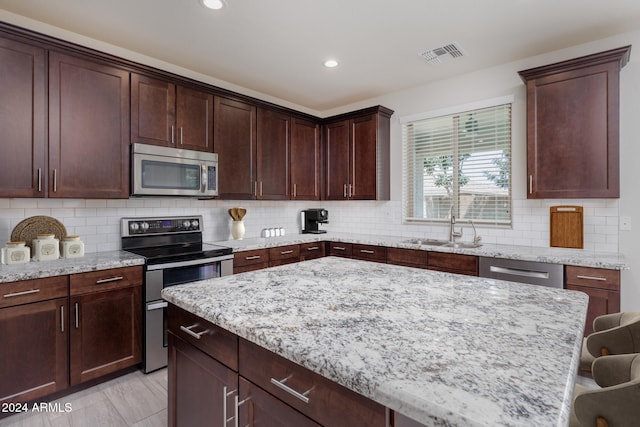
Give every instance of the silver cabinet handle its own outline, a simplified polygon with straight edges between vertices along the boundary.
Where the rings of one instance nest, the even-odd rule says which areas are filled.
[[[56,192],[57,192],[57,169],[54,169],[53,172],[54,183],[53,184],[53,191]]]
[[[278,387],[283,390],[297,398],[305,403],[309,403],[309,399],[306,395],[311,392],[312,388],[303,393],[298,392],[285,384],[286,381],[292,377],[290,376],[286,378],[281,380],[276,380],[275,378],[271,378],[270,382]]]
[[[33,294],[40,292],[40,289],[33,289],[31,290],[25,291],[12,293],[4,294],[3,296],[4,298],[8,298],[26,295]]]
[[[184,332],[193,337],[197,339],[201,339],[201,336],[207,333],[209,329],[205,329],[204,331],[197,333],[192,331],[191,329],[196,327],[199,324],[194,324],[192,325],[187,327],[183,326],[180,326],[180,329]]]
[[[580,279],[592,280],[601,281],[607,281],[607,279],[603,277],[589,276],[579,275],[575,276]]]
[[[173,124],[171,127],[171,144],[174,145],[175,145],[175,128]]]
[[[260,181],[260,196],[263,196],[263,181]]]
[[[96,281],[96,284],[101,284],[118,281],[122,280],[125,278],[122,276],[118,276],[114,277],[105,279],[101,279]]]
[[[297,184],[293,184],[293,197],[295,198],[297,195]]]
[[[371,250],[365,250],[363,249],[359,251],[362,253],[371,254],[375,254],[375,251]]]
[[[549,272],[545,271],[539,271],[527,270],[511,268],[496,266],[490,266],[490,271],[493,272],[518,276],[534,278],[545,279],[549,279]]]
[[[41,192],[42,190],[42,168],[38,168],[38,192]]]
[[[347,198],[347,184],[344,184],[343,189],[343,197],[346,198]]]
[[[239,427],[239,407],[251,399],[251,397],[250,396],[246,398],[241,401],[239,401],[239,397],[237,394],[235,397],[235,406],[234,425],[235,427]]]
[[[342,251],[346,251],[346,248],[344,247],[333,247],[334,250]]]
[[[313,246],[315,247],[311,247],[307,248],[307,251],[319,250],[319,247],[317,246]]]
[[[257,255],[253,256],[249,256],[245,257],[245,260],[249,260],[260,259],[261,257],[260,255]]]
[[[227,386],[223,386],[223,426],[227,425],[229,421],[236,418],[235,416],[233,417],[227,418],[227,401],[228,397],[229,397],[236,393],[237,390],[233,390],[229,392],[227,392]],[[236,410],[236,414],[237,416],[237,412]]]
[[[353,185],[351,184],[350,183],[348,187],[349,189],[348,194],[349,192],[348,196],[350,199],[353,195]]]
[[[61,326],[61,332],[64,333],[64,306],[60,306],[60,310]]]
[[[280,254],[283,255],[290,254],[294,252],[293,250],[288,250],[286,251],[281,251]]]
[[[153,311],[158,309],[162,309],[168,307],[168,302],[165,301],[157,303],[147,305],[147,311]]]
[[[532,194],[532,175],[530,175],[529,178],[529,193]]]
[[[79,305],[76,301],[75,306],[75,328],[78,329],[79,327],[79,313],[78,315],[79,309]]]
[[[183,129],[184,128],[180,127],[180,145],[183,145]]]
[[[256,180],[254,183],[254,196],[258,197],[257,196],[257,186],[258,184]]]

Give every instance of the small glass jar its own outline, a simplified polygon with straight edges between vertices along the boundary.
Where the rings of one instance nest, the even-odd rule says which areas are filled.
[[[2,250],[2,264],[11,264],[26,263],[30,261],[30,248],[26,246],[25,241],[16,241],[12,242],[7,242]]]
[[[65,236],[60,244],[61,250],[61,256],[64,258],[78,258],[84,256],[84,244],[81,240],[79,236]]]

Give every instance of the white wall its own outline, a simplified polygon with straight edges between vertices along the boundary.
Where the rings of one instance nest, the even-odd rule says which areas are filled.
[[[624,254],[631,269],[622,273],[622,310],[640,310],[640,287],[636,283],[640,273],[634,270],[640,260],[640,206],[635,187],[640,180],[640,169],[634,159],[640,159],[640,150],[634,125],[640,116],[640,53],[632,49],[631,60],[621,73],[621,199],[555,200],[526,200],[526,149],[525,88],[516,71],[630,44],[640,47],[640,31],[529,58],[428,85],[399,92],[321,113],[327,116],[379,104],[395,110],[391,128],[391,202],[268,202],[196,201],[176,199],[80,200],[0,199],[0,241],[8,238],[12,229],[20,220],[33,215],[51,215],[61,220],[72,234],[81,235],[87,244],[87,252],[119,248],[119,219],[126,216],[201,214],[205,217],[207,241],[228,239],[230,220],[225,211],[232,206],[244,206],[250,210],[246,218],[247,237],[257,237],[263,227],[284,226],[289,234],[299,229],[298,212],[307,207],[326,207],[330,212],[331,222],[327,228],[334,231],[413,236],[445,237],[447,230],[445,225],[423,225],[403,224],[401,216],[401,136],[399,117],[511,94],[515,96],[513,111],[513,229],[479,229],[485,243],[548,246],[549,222],[549,206],[563,204],[577,204],[585,207],[585,251],[620,252]],[[185,75],[255,96],[260,96],[180,68],[17,16],[0,11],[0,19],[150,65]],[[618,223],[620,215],[632,217],[632,231],[619,232]],[[439,66],[456,67],[454,61]],[[279,103],[296,108],[284,102]]]

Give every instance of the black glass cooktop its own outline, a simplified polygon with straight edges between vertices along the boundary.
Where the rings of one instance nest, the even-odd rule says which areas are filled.
[[[157,264],[210,258],[233,254],[232,248],[204,243],[182,243],[184,244],[169,245],[156,247],[138,248],[130,248],[125,250],[147,258],[147,264]]]

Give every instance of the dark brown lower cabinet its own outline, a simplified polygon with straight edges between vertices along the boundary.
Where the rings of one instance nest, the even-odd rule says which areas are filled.
[[[474,276],[478,276],[478,256],[430,251],[429,250],[427,257],[427,268],[431,270]]]
[[[70,383],[74,385],[129,367],[141,362],[141,288],[140,284],[119,289],[106,291],[71,297],[70,302],[72,316],[70,330]]]
[[[0,403],[26,402],[65,389],[68,385],[68,340],[67,325],[68,305],[66,297],[14,306],[0,309],[0,387]]]
[[[235,416],[235,399],[238,388],[238,374],[190,344],[170,333],[169,338],[168,372],[169,426],[200,426],[223,427],[229,425],[234,425],[231,418]]]
[[[387,263],[392,264],[427,269],[427,251],[403,248],[395,248],[389,247],[387,250]]]

